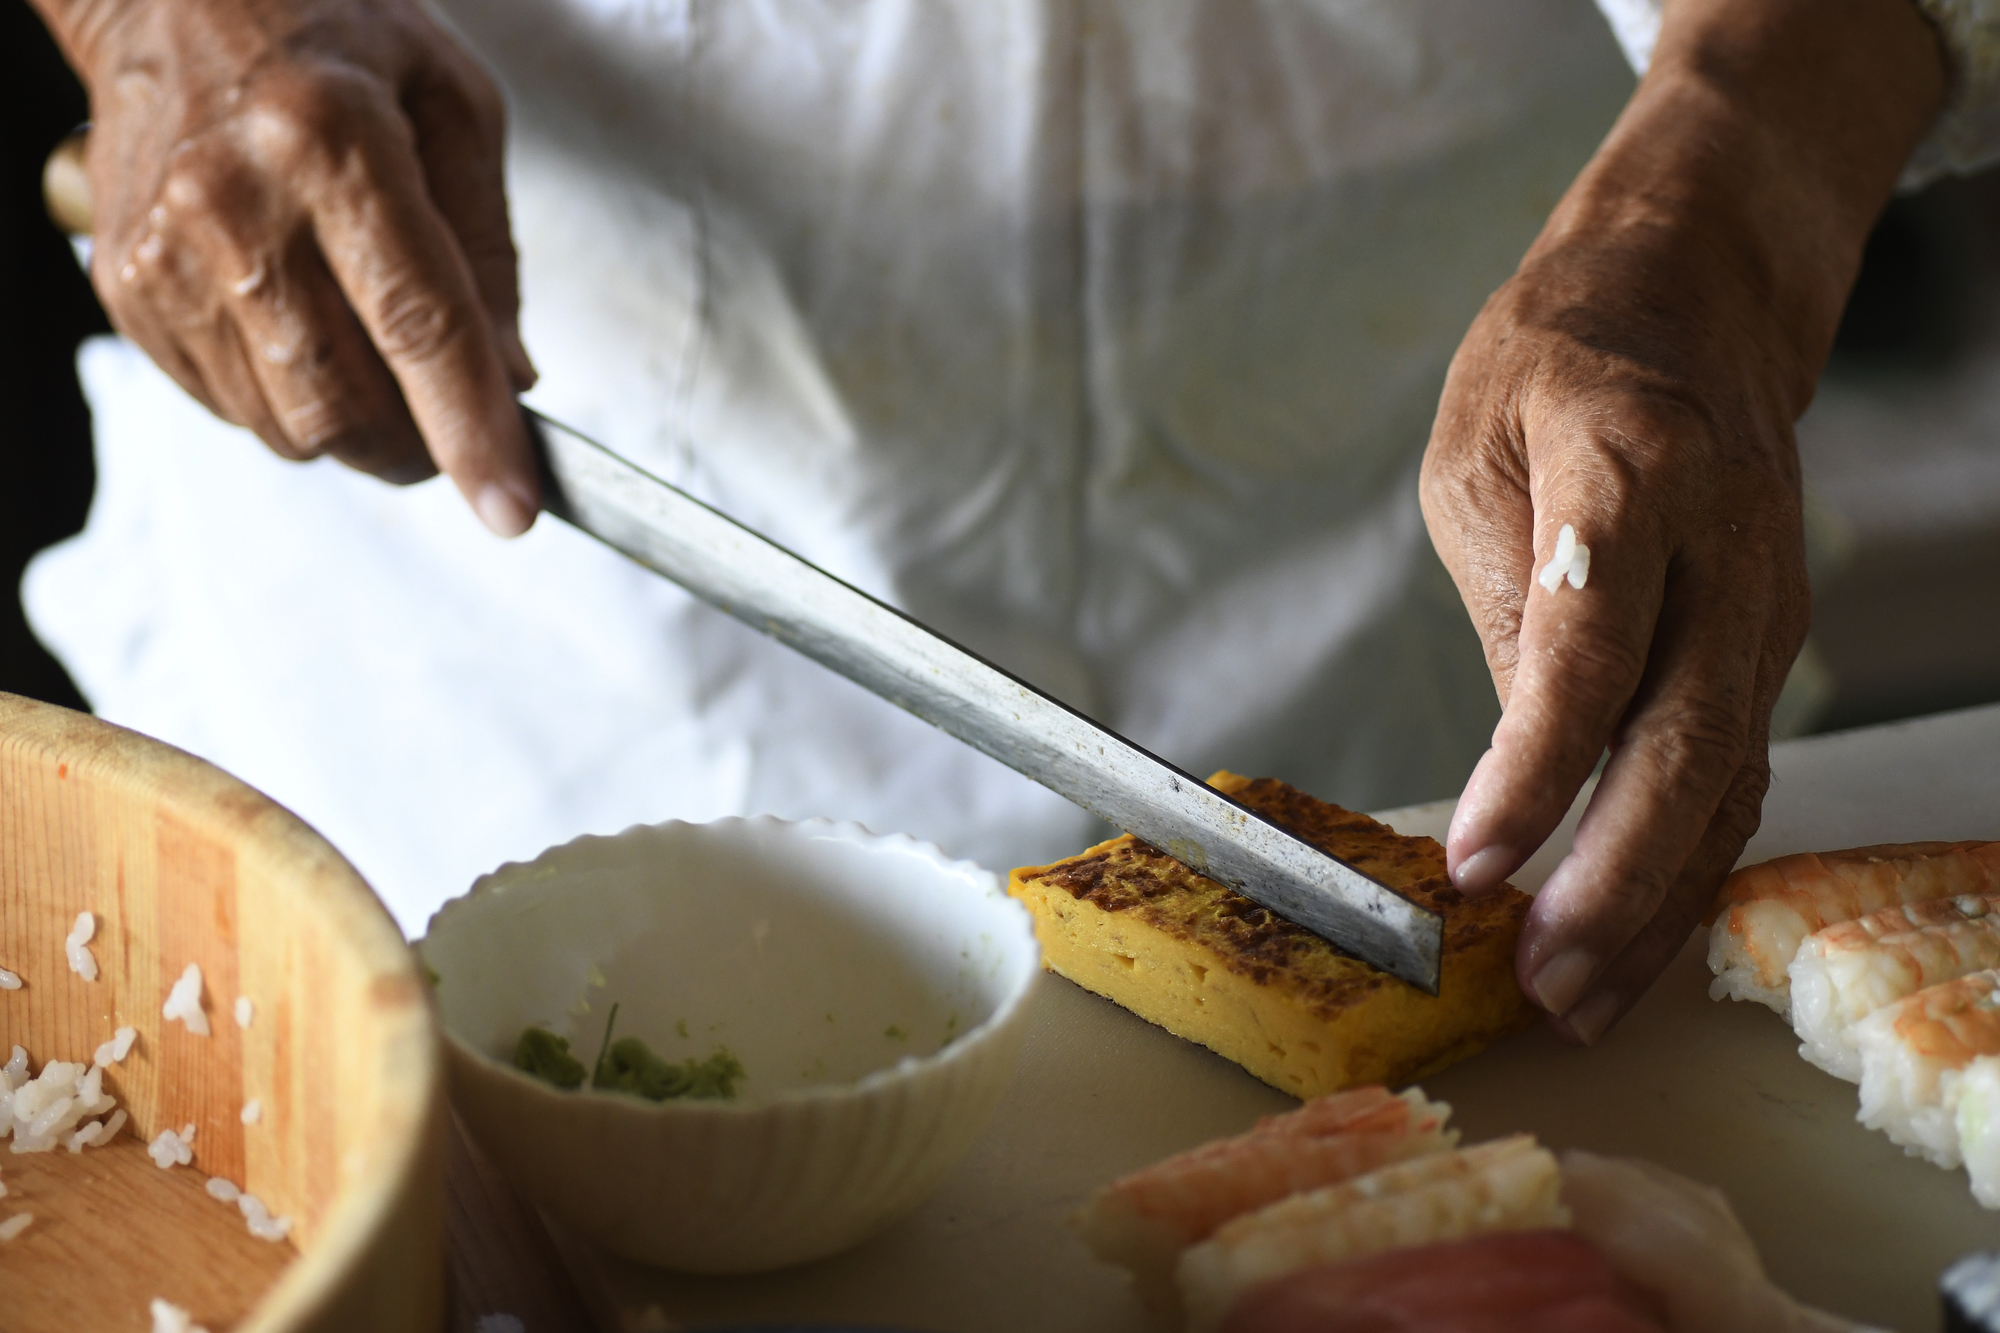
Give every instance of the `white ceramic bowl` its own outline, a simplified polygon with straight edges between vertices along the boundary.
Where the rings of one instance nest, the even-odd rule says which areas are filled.
[[[587,1237],[628,1258],[693,1272],[751,1272],[822,1257],[859,1241],[920,1203],[975,1139],[1001,1095],[1022,1041],[1026,1000],[1041,969],[1030,921],[992,873],[905,836],[876,836],[853,824],[759,818],[636,827],[614,837],[585,837],[484,877],[434,916],[420,950],[434,972],[448,1043],[453,1101],[476,1140],[526,1194]],[[510,1067],[521,1030],[535,1023],[565,1037],[586,1066],[594,1060],[612,1002],[619,1036],[639,1036],[670,1062],[728,1047],[748,1071],[735,1100],[650,1102],[618,1094],[561,1092]]]

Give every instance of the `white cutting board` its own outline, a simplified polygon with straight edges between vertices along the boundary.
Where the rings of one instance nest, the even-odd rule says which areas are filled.
[[[1535,1029],[1423,1083],[1427,1092],[1450,1102],[1468,1141],[1526,1130],[1553,1146],[1644,1156],[1725,1190],[1760,1247],[1772,1276],[1803,1300],[1905,1333],[1928,1333],[1939,1326],[1935,1277],[1959,1253],[2000,1247],[2000,1216],[1973,1203],[1961,1175],[1920,1162],[1854,1122],[1855,1090],[1800,1061],[1790,1029],[1762,1006],[1708,1001],[1703,931],[1621,1026],[1593,1051],[1571,1050]],[[991,1127],[934,1198],[891,1231],[844,1255],[790,1272],[737,1279],[690,1278],[639,1268],[558,1237],[605,1330],[642,1330],[773,1320],[872,1323],[947,1333],[1148,1329],[1118,1272],[1096,1265],[1070,1233],[1065,1218],[1092,1190],[1121,1173],[1296,1104],[1226,1062],[1054,977],[1044,977],[1021,1067]],[[1776,746],[1763,826],[1745,859],[1895,840],[2000,838],[2000,706]],[[1386,814],[1399,831],[1443,837],[1450,802]],[[1537,888],[1567,848],[1576,815],[1515,882]]]

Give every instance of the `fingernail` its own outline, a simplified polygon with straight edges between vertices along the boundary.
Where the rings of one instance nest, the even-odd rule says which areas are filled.
[[[1608,991],[1599,991],[1580,1003],[1571,1011],[1563,1015],[1563,1021],[1574,1035],[1586,1046],[1594,1045],[1611,1024],[1618,1011],[1618,996]]]
[[[1454,887],[1464,894],[1474,896],[1485,893],[1499,886],[1515,865],[1514,854],[1510,848],[1492,844],[1461,860],[1451,876]]]
[[[1538,1003],[1545,1011],[1570,1019],[1572,1011],[1599,969],[1599,961],[1596,955],[1584,949],[1570,949],[1557,954],[1535,972],[1531,985]]]
[[[475,509],[482,522],[499,537],[508,538],[520,536],[531,526],[534,518],[534,511],[525,500],[500,482],[491,482],[481,489],[475,502]]]

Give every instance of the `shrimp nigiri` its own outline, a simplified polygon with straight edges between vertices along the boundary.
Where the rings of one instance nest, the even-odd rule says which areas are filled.
[[[1962,1161],[1956,1115],[1961,1072],[1980,1056],[2000,1055],[2000,971],[1985,970],[1934,986],[1872,1013],[1855,1025],[1853,1032],[1861,1063],[1859,1119],[1911,1152],[1946,1168],[1955,1167]]]
[[[1087,1244],[1100,1259],[1123,1266],[1135,1274],[1142,1299],[1155,1309],[1171,1309],[1176,1299],[1172,1284],[1173,1267],[1184,1247],[1206,1238],[1227,1220],[1293,1194],[1359,1176],[1390,1163],[1451,1148],[1457,1135],[1444,1129],[1451,1108],[1428,1100],[1415,1088],[1397,1096],[1378,1086],[1321,1097],[1287,1114],[1265,1118],[1247,1133],[1204,1145],[1125,1176],[1104,1188],[1076,1215],[1075,1222]]]
[[[1842,851],[1791,855],[1738,870],[1724,882],[1712,914],[1708,964],[1715,977],[1710,997],[1755,1000],[1784,1015],[1789,1011],[1788,968],[1804,939],[1821,928],[1904,903],[1972,894],[2000,894],[2000,842],[1931,842],[1861,847]]]
[[[1249,1288],[1299,1269],[1399,1247],[1421,1245],[1489,1232],[1565,1226],[1570,1216],[1559,1200],[1560,1179],[1554,1158],[1527,1134],[1396,1163],[1356,1179],[1292,1196],[1224,1224],[1210,1238],[1184,1251],[1176,1273],[1193,1330],[1213,1329]]]
[[[1801,1040],[1800,1055],[1841,1079],[1859,1081],[1861,1061],[1852,1026],[1874,1011],[1927,988],[1981,970],[2000,966],[2000,916],[1987,898],[1967,896],[1915,907],[1901,908],[1829,927],[1806,939],[1791,966],[1793,1028]],[[1897,929],[1918,913],[1928,922],[1917,929]]]

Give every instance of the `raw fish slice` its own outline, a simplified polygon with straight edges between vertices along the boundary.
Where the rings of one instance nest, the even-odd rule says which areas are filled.
[[[1527,1134],[1390,1165],[1360,1178],[1295,1195],[1230,1221],[1182,1254],[1176,1274],[1193,1330],[1212,1329],[1246,1289],[1299,1269],[1405,1246],[1420,1245],[1494,1231],[1532,1229],[1566,1225],[1568,1217],[1559,1200],[1559,1177],[1554,1158]]]
[[[1782,1014],[1789,1014],[1788,968],[1804,940],[1818,930],[1902,903],[1972,894],[2000,894],[2000,842],[1934,842],[1861,847],[1837,852],[1796,854],[1738,870],[1722,886],[1711,921],[1708,964],[1715,977],[1710,997],[1755,1000]]]
[[[1966,896],[1925,905],[1937,923],[1898,933],[1876,933],[1894,927],[1910,909],[1897,908],[1876,916],[1833,925],[1808,938],[1791,964],[1792,1023],[1801,1040],[1800,1055],[1833,1075],[1858,1083],[1862,1066],[1852,1027],[1868,1014],[1929,987],[2000,964],[2000,918],[1986,898]]]
[[[1450,1107],[1427,1101],[1417,1089],[1396,1096],[1377,1086],[1317,1098],[1291,1113],[1265,1118],[1245,1134],[1211,1142],[1123,1177],[1103,1189],[1076,1215],[1075,1222],[1094,1255],[1132,1271],[1142,1298],[1152,1309],[1171,1310],[1178,1300],[1171,1279],[1180,1252],[1232,1218],[1297,1192],[1353,1178],[1395,1161],[1448,1149],[1457,1136],[1444,1130]]]
[[[1430,1245],[1387,1251],[1348,1261],[1305,1269],[1250,1290],[1232,1307],[1222,1333],[1434,1333],[1664,1333],[1663,1323],[1588,1243],[1566,1230],[1538,1230],[1497,1233]]]
[[[1861,1060],[1859,1120],[1911,1152],[1949,1169],[1961,1164],[1956,1112],[1961,1071],[1979,1056],[2000,1054],[2000,973],[1987,969],[1926,989],[1874,1012],[1854,1025],[1853,1036]]]
[[[1755,1247],[1722,1193],[1650,1163],[1569,1151],[1562,1156],[1562,1199],[1571,1213],[1574,1231],[1594,1246],[1624,1279],[1653,1297],[1664,1310],[1669,1333],[1859,1333],[1864,1327],[1799,1304],[1766,1277]]]
[[[1966,1167],[1975,1199],[1988,1209],[2000,1209],[2000,1057],[1982,1056],[1970,1062],[1955,1080],[1955,1120],[1960,1154]]]

